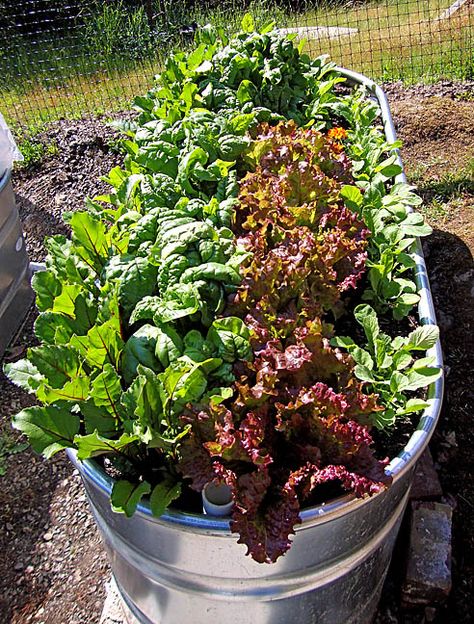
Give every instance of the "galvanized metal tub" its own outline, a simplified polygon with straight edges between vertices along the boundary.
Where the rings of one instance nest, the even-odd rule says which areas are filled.
[[[33,299],[33,295],[30,284],[30,273],[27,255],[20,221],[11,184],[11,169],[0,172],[0,358],[19,327]]]
[[[415,465],[426,446],[435,426],[442,403],[443,383],[442,377],[429,389],[430,407],[423,412],[417,429],[402,452],[386,469],[393,477],[393,485],[387,490],[363,501],[347,496],[321,506],[304,510],[289,552],[272,565],[258,564],[245,555],[245,548],[230,531],[228,520],[170,511],[157,520],[146,503],[140,505],[137,513],[130,519],[111,511],[109,496],[113,483],[94,461],[77,462],[73,452],[68,453],[80,472],[96,519],[109,553],[113,573],[125,602],[139,621],[148,624],[206,624],[213,622],[248,624],[368,624],[374,615],[408,497]],[[416,277],[421,294],[419,313],[421,323],[436,323],[422,250],[418,244]],[[373,82],[353,72],[341,70],[352,83],[364,84],[379,102],[388,140],[395,141],[395,134],[385,95]],[[432,350],[440,367],[443,363],[439,342]]]

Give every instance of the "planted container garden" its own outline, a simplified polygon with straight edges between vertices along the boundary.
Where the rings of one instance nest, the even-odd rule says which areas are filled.
[[[86,201],[86,210],[65,216],[73,235],[49,238],[46,268],[32,279],[40,314],[34,328],[42,345],[29,349],[27,358],[6,367],[11,380],[37,395],[41,405],[20,411],[13,422],[47,458],[66,447],[82,474],[94,513],[111,554],[112,568],[124,598],[140,621],[167,624],[208,622],[210,617],[226,622],[368,622],[374,613],[407,497],[415,462],[427,443],[438,414],[442,391],[440,347],[418,238],[431,230],[412,209],[421,202],[404,179],[386,100],[374,84],[321,58],[312,60],[270,26],[258,33],[247,16],[241,33],[231,39],[207,26],[199,31],[194,52],[171,55],[152,92],[134,101],[140,116],[124,126],[125,164],[110,171],[111,193]],[[202,489],[226,484],[233,503],[229,518],[202,515]],[[389,463],[386,451],[398,442],[403,453]],[[417,322],[412,313],[417,304],[421,313]]]

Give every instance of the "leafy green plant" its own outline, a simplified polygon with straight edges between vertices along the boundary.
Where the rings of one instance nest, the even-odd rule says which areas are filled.
[[[412,331],[407,337],[397,336],[392,339],[385,333],[381,331],[375,310],[368,305],[360,305],[355,308],[354,317],[363,328],[367,341],[363,348],[355,343],[351,338],[338,336],[331,339],[331,345],[346,349],[356,362],[354,373],[359,380],[367,383],[367,392],[376,394],[383,409],[372,413],[369,418],[372,424],[381,429],[394,425],[397,419],[409,414],[418,412],[429,406],[429,402],[419,397],[409,397],[415,392],[428,386],[441,376],[441,370],[434,365],[436,357],[430,356],[415,359],[413,355],[431,349],[439,339],[439,328],[434,325],[423,325]]]
[[[47,241],[46,271],[35,274],[33,281],[39,315],[34,329],[42,345],[29,349],[26,358],[5,367],[10,379],[39,398],[41,405],[25,409],[14,418],[14,426],[27,434],[34,449],[49,458],[63,448],[76,449],[79,460],[106,457],[120,474],[112,490],[112,507],[131,516],[142,498],[148,496],[153,514],[158,515],[180,497],[183,486],[200,490],[207,481],[226,481],[235,499],[231,525],[257,561],[273,562],[288,549],[301,506],[311,503],[320,485],[331,481],[361,497],[389,486],[384,463],[375,457],[369,428],[390,423],[408,407],[403,393],[415,384],[415,375],[429,375],[413,361],[397,369],[400,348],[409,358],[416,336],[389,343],[380,330],[366,350],[365,363],[372,379],[363,379],[357,355],[338,351],[333,323],[349,312],[360,287],[382,314],[405,315],[418,299],[409,249],[416,236],[428,232],[419,216],[409,212],[417,200],[409,186],[392,183],[400,168],[376,124],[377,111],[362,93],[342,95],[335,89],[343,79],[325,58],[312,60],[287,38],[268,27],[256,31],[251,16],[244,18],[242,32],[230,40],[224,31],[205,27],[198,32],[195,51],[170,55],[153,91],[135,100],[138,119],[123,124],[125,162],[108,173],[109,193],[87,200],[85,210],[65,215],[72,237],[54,236]],[[386,368],[395,381],[386,387]]]
[[[24,160],[17,162],[16,167],[25,168],[33,167],[41,163],[44,158],[50,156],[54,156],[58,154],[58,148],[55,142],[47,143],[40,139],[36,136],[43,130],[43,126],[34,127],[29,131],[17,133],[18,147],[23,157]]]
[[[413,211],[423,200],[413,192],[413,188],[400,180],[393,185],[392,180],[402,172],[396,155],[393,151],[400,147],[400,143],[388,144],[375,122],[378,114],[377,105],[365,99],[363,89],[336,104],[333,109],[349,123],[347,146],[347,151],[352,160],[355,185],[348,185],[341,190],[347,206],[358,212],[371,232],[368,250],[368,284],[362,299],[370,302],[380,314],[390,311],[395,319],[399,320],[408,314],[419,300],[413,274],[415,263],[413,255],[415,238],[429,235],[432,230],[425,222],[422,215]]]

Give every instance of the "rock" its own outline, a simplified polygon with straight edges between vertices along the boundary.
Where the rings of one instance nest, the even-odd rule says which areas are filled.
[[[50,532],[48,532],[43,535],[43,537],[44,541],[48,542],[52,540],[53,538],[53,534]]]
[[[402,602],[404,606],[430,605],[442,603],[448,596],[451,589],[451,545],[452,509],[448,505],[430,502],[412,503],[412,512],[410,532],[410,541],[406,575],[402,590]]]
[[[409,497],[413,500],[418,500],[435,499],[441,497],[443,493],[439,479],[433,463],[433,459],[428,447],[421,457],[417,464]]]

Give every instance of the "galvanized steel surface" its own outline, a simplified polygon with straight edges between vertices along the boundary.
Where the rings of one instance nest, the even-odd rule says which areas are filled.
[[[27,255],[18,213],[11,184],[11,170],[0,172],[0,358],[22,321],[32,301],[33,296],[30,285],[30,275]]]
[[[87,461],[79,465],[71,451],[69,455],[81,472],[92,508],[108,549],[114,575],[125,600],[138,619],[145,624],[208,624],[213,621],[223,624],[368,624],[374,614],[408,496],[416,461],[426,447],[439,415],[443,392],[443,380],[439,379],[429,390],[430,406],[423,413],[417,429],[401,454],[389,463],[387,470],[393,477],[393,484],[387,491],[363,500],[348,496],[317,507],[304,510],[289,552],[272,565],[258,564],[245,555],[246,547],[237,543],[237,537],[229,532],[229,520],[169,511],[159,519],[152,517],[148,504],[141,504],[137,513],[130,519],[111,511],[109,496],[113,481],[93,462]],[[422,251],[419,245],[416,254],[418,284],[421,290],[420,317],[422,323],[436,323]],[[388,140],[395,141],[395,134],[385,94],[373,82],[353,72],[340,70],[352,83],[364,85],[379,102]],[[439,341],[433,350],[438,366],[443,366]]]

